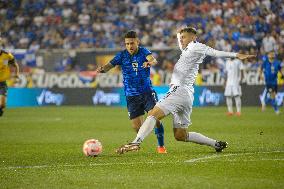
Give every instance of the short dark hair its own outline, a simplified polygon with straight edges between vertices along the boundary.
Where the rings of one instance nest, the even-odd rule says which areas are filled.
[[[181,33],[185,32],[195,34],[196,35],[197,34],[197,30],[193,27],[187,27],[183,28],[180,32]]]
[[[125,35],[124,38],[137,38],[137,33],[135,31],[131,30],[132,31],[128,31]]]

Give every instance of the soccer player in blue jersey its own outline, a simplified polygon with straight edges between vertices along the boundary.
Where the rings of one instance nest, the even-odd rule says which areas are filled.
[[[129,115],[132,125],[137,133],[144,121],[144,116],[145,111],[149,113],[154,107],[157,101],[157,97],[156,93],[153,89],[152,84],[150,78],[150,67],[157,64],[157,61],[149,50],[139,45],[139,40],[135,31],[130,31],[125,34],[124,38],[126,49],[116,54],[116,56],[108,63],[98,68],[97,71],[99,73],[104,73],[108,71],[112,68],[116,66],[121,66],[123,77],[123,81],[125,94],[127,102],[127,106]],[[156,123],[155,133],[157,137],[158,143],[157,153],[166,153],[166,149],[164,146],[164,129],[162,124],[159,120]]]
[[[264,112],[266,104],[270,102],[273,107],[276,114],[280,114],[279,109],[276,102],[275,97],[277,93],[278,87],[277,82],[277,78],[278,72],[281,72],[283,78],[284,75],[281,70],[281,62],[275,58],[275,53],[273,52],[269,52],[267,58],[264,60],[259,72],[262,80],[262,71],[263,73],[266,87],[265,88],[266,91],[264,96],[264,100],[262,103],[262,109]],[[269,97],[268,95],[269,93]]]

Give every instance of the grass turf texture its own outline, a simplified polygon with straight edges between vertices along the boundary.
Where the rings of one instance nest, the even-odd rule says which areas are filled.
[[[202,133],[207,136],[229,142],[229,148],[217,155],[210,147],[189,143],[178,142],[174,140],[170,116],[164,120],[165,130],[165,142],[169,154],[156,154],[156,139],[153,133],[143,142],[141,151],[120,155],[114,154],[115,148],[135,138],[135,132],[131,129],[127,114],[126,109],[118,108],[92,107],[47,107],[45,108],[27,108],[7,109],[4,116],[0,118],[0,188],[134,188],[266,188],[284,188],[284,142],[283,138],[284,128],[284,114],[275,115],[272,109],[262,112],[257,107],[243,108],[243,115],[239,117],[225,117],[226,108],[222,107],[214,108],[194,108],[192,116],[193,125],[190,126],[190,130]],[[103,153],[98,157],[85,157],[82,152],[82,146],[84,141],[91,138],[99,139],[103,145]]]

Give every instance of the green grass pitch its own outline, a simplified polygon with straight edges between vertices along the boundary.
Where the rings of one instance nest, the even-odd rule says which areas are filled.
[[[261,112],[259,107],[244,107],[242,117],[225,117],[226,107],[210,108],[194,108],[191,118],[193,123],[190,127],[190,131],[195,131],[216,139],[228,141],[230,147],[218,155],[210,147],[189,143],[174,141],[170,116],[164,119],[165,129],[165,142],[169,154],[156,154],[156,139],[153,133],[143,143],[140,151],[118,155],[114,153],[116,148],[125,143],[134,139],[135,134],[130,125],[125,108],[89,107],[72,107],[20,108],[7,109],[4,116],[0,118],[0,188],[107,188],[150,188],[182,188],[235,188],[239,189],[256,188],[284,188],[284,114],[275,115],[272,109],[268,108],[266,112]],[[97,157],[85,157],[82,152],[82,145],[84,141],[91,138],[99,139],[103,145],[103,153]]]

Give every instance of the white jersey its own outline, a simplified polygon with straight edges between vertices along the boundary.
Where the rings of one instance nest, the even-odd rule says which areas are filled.
[[[167,116],[170,112],[173,116],[173,128],[187,128],[191,123],[190,116],[192,111],[192,107],[194,99],[193,92],[194,92],[193,85],[197,76],[199,68],[199,64],[203,63],[203,60],[207,55],[217,57],[236,57],[236,53],[224,52],[215,50],[201,43],[195,42],[190,42],[187,46],[182,52],[178,61],[175,65],[172,76],[171,81],[171,88],[163,98],[156,104]],[[178,38],[179,46],[181,47],[179,39]]]
[[[227,79],[226,86],[238,86],[241,79],[241,70],[243,70],[243,65],[241,61],[237,59],[233,59],[235,60],[227,60],[225,66],[226,73],[227,75]]]
[[[172,85],[181,86],[187,88],[189,91],[194,92],[193,85],[197,76],[199,68],[199,63],[200,65],[203,61],[203,60],[207,55],[217,57],[232,57],[230,58],[236,57],[236,53],[220,51],[214,49],[201,43],[194,41],[189,43],[185,49],[183,49],[179,59],[177,63],[175,64],[170,84]],[[179,38],[180,36],[178,33],[177,37],[178,37],[179,46],[181,47]]]

